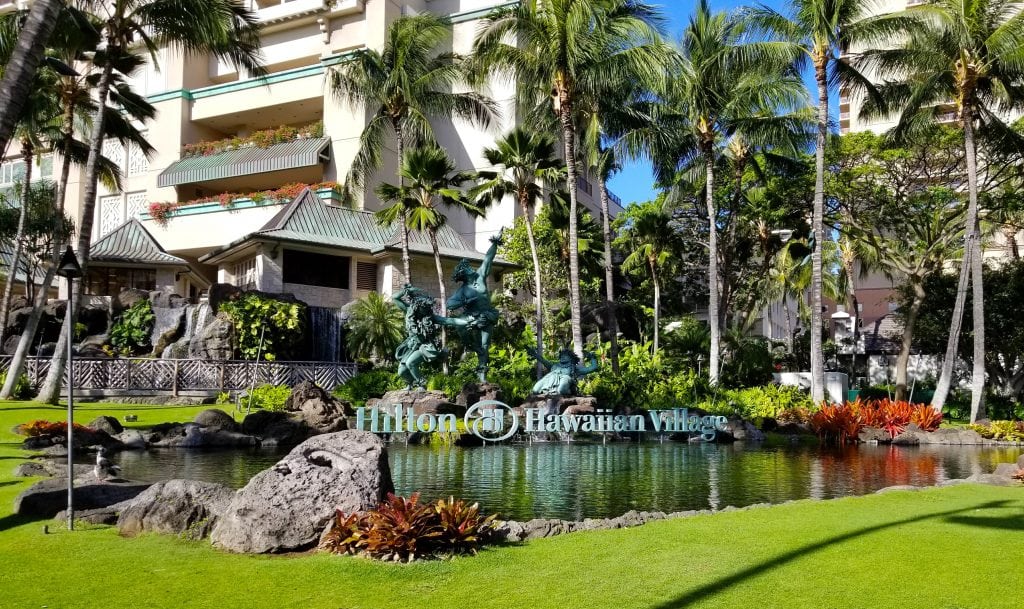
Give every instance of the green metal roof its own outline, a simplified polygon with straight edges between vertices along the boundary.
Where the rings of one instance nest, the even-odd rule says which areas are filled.
[[[266,239],[342,248],[352,250],[362,250],[372,254],[400,250],[401,235],[398,224],[388,227],[381,226],[372,212],[354,210],[326,203],[307,188],[272,218],[263,228],[232,243],[217,249],[202,257],[200,261],[205,262],[255,239]],[[445,224],[438,233],[439,251],[442,256],[452,258],[482,259],[484,255],[465,242],[453,228]],[[410,235],[410,252],[432,256],[433,252],[428,235],[413,231]],[[508,265],[505,261],[498,260],[495,264]]]
[[[189,266],[186,260],[167,253],[152,236],[137,218],[132,218],[90,246],[90,262],[145,264],[158,265]]]
[[[158,187],[165,187],[291,169],[314,166],[327,160],[326,153],[330,144],[330,138],[313,138],[311,139],[300,139],[271,146],[267,148],[250,147],[227,151],[211,155],[198,155],[181,159],[168,166],[158,177]]]

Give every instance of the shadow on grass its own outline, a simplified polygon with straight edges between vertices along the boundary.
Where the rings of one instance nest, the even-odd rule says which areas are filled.
[[[867,535],[903,525],[946,517],[946,521],[988,527],[1013,529],[1024,528],[1024,520],[1019,514],[1009,518],[971,517],[957,517],[953,515],[976,510],[1005,507],[1010,502],[1006,500],[989,502],[965,508],[923,515],[863,528],[800,547],[698,587],[664,603],[653,605],[650,609],[683,609],[721,592],[745,580],[759,576],[790,562],[826,548]],[[1005,525],[1008,520],[1013,526]]]
[[[948,522],[962,525],[1013,531],[1024,531],[1024,513],[1019,513],[1012,516],[1004,517],[955,516],[947,518]]]
[[[39,520],[16,514],[9,514],[0,518],[0,531],[3,531],[20,526],[34,522]]]

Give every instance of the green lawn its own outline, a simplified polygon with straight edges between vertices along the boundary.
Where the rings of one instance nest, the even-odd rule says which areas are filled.
[[[556,608],[779,608],[1018,609],[1024,596],[1024,580],[1018,572],[1024,538],[1024,488],[961,486],[913,493],[901,492],[823,502],[806,501],[776,507],[655,523],[634,529],[576,534],[484,551],[479,557],[408,565],[387,565],[354,558],[319,555],[256,557],[229,555],[213,550],[208,544],[156,536],[122,539],[113,528],[95,527],[70,533],[59,528],[44,536],[41,522],[26,523],[10,515],[11,500],[28,482],[10,478],[10,471],[24,455],[9,428],[31,418],[59,418],[59,411],[0,402],[0,608],[164,607],[349,609],[495,607]],[[84,423],[101,412],[136,412],[141,423],[184,418],[200,409],[92,405],[80,412]]]

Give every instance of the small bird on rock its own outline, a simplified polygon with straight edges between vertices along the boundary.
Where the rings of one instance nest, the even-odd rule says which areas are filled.
[[[107,457],[108,452],[106,448],[101,448],[98,452],[95,466],[93,471],[97,480],[108,480],[118,477],[121,470],[121,467],[111,462]]]

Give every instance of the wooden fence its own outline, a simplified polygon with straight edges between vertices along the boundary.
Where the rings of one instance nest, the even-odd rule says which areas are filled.
[[[84,359],[75,358],[74,363],[74,393],[94,393],[106,395],[151,393],[155,394],[204,393],[245,390],[255,385],[269,384],[293,386],[303,381],[311,381],[329,391],[356,375],[356,364],[346,363],[290,361],[285,362],[225,361],[185,359],[106,358]],[[50,365],[50,357],[32,357],[27,359],[26,374],[32,383],[37,386],[45,377]],[[11,362],[12,356],[0,356],[0,371],[6,372]]]

